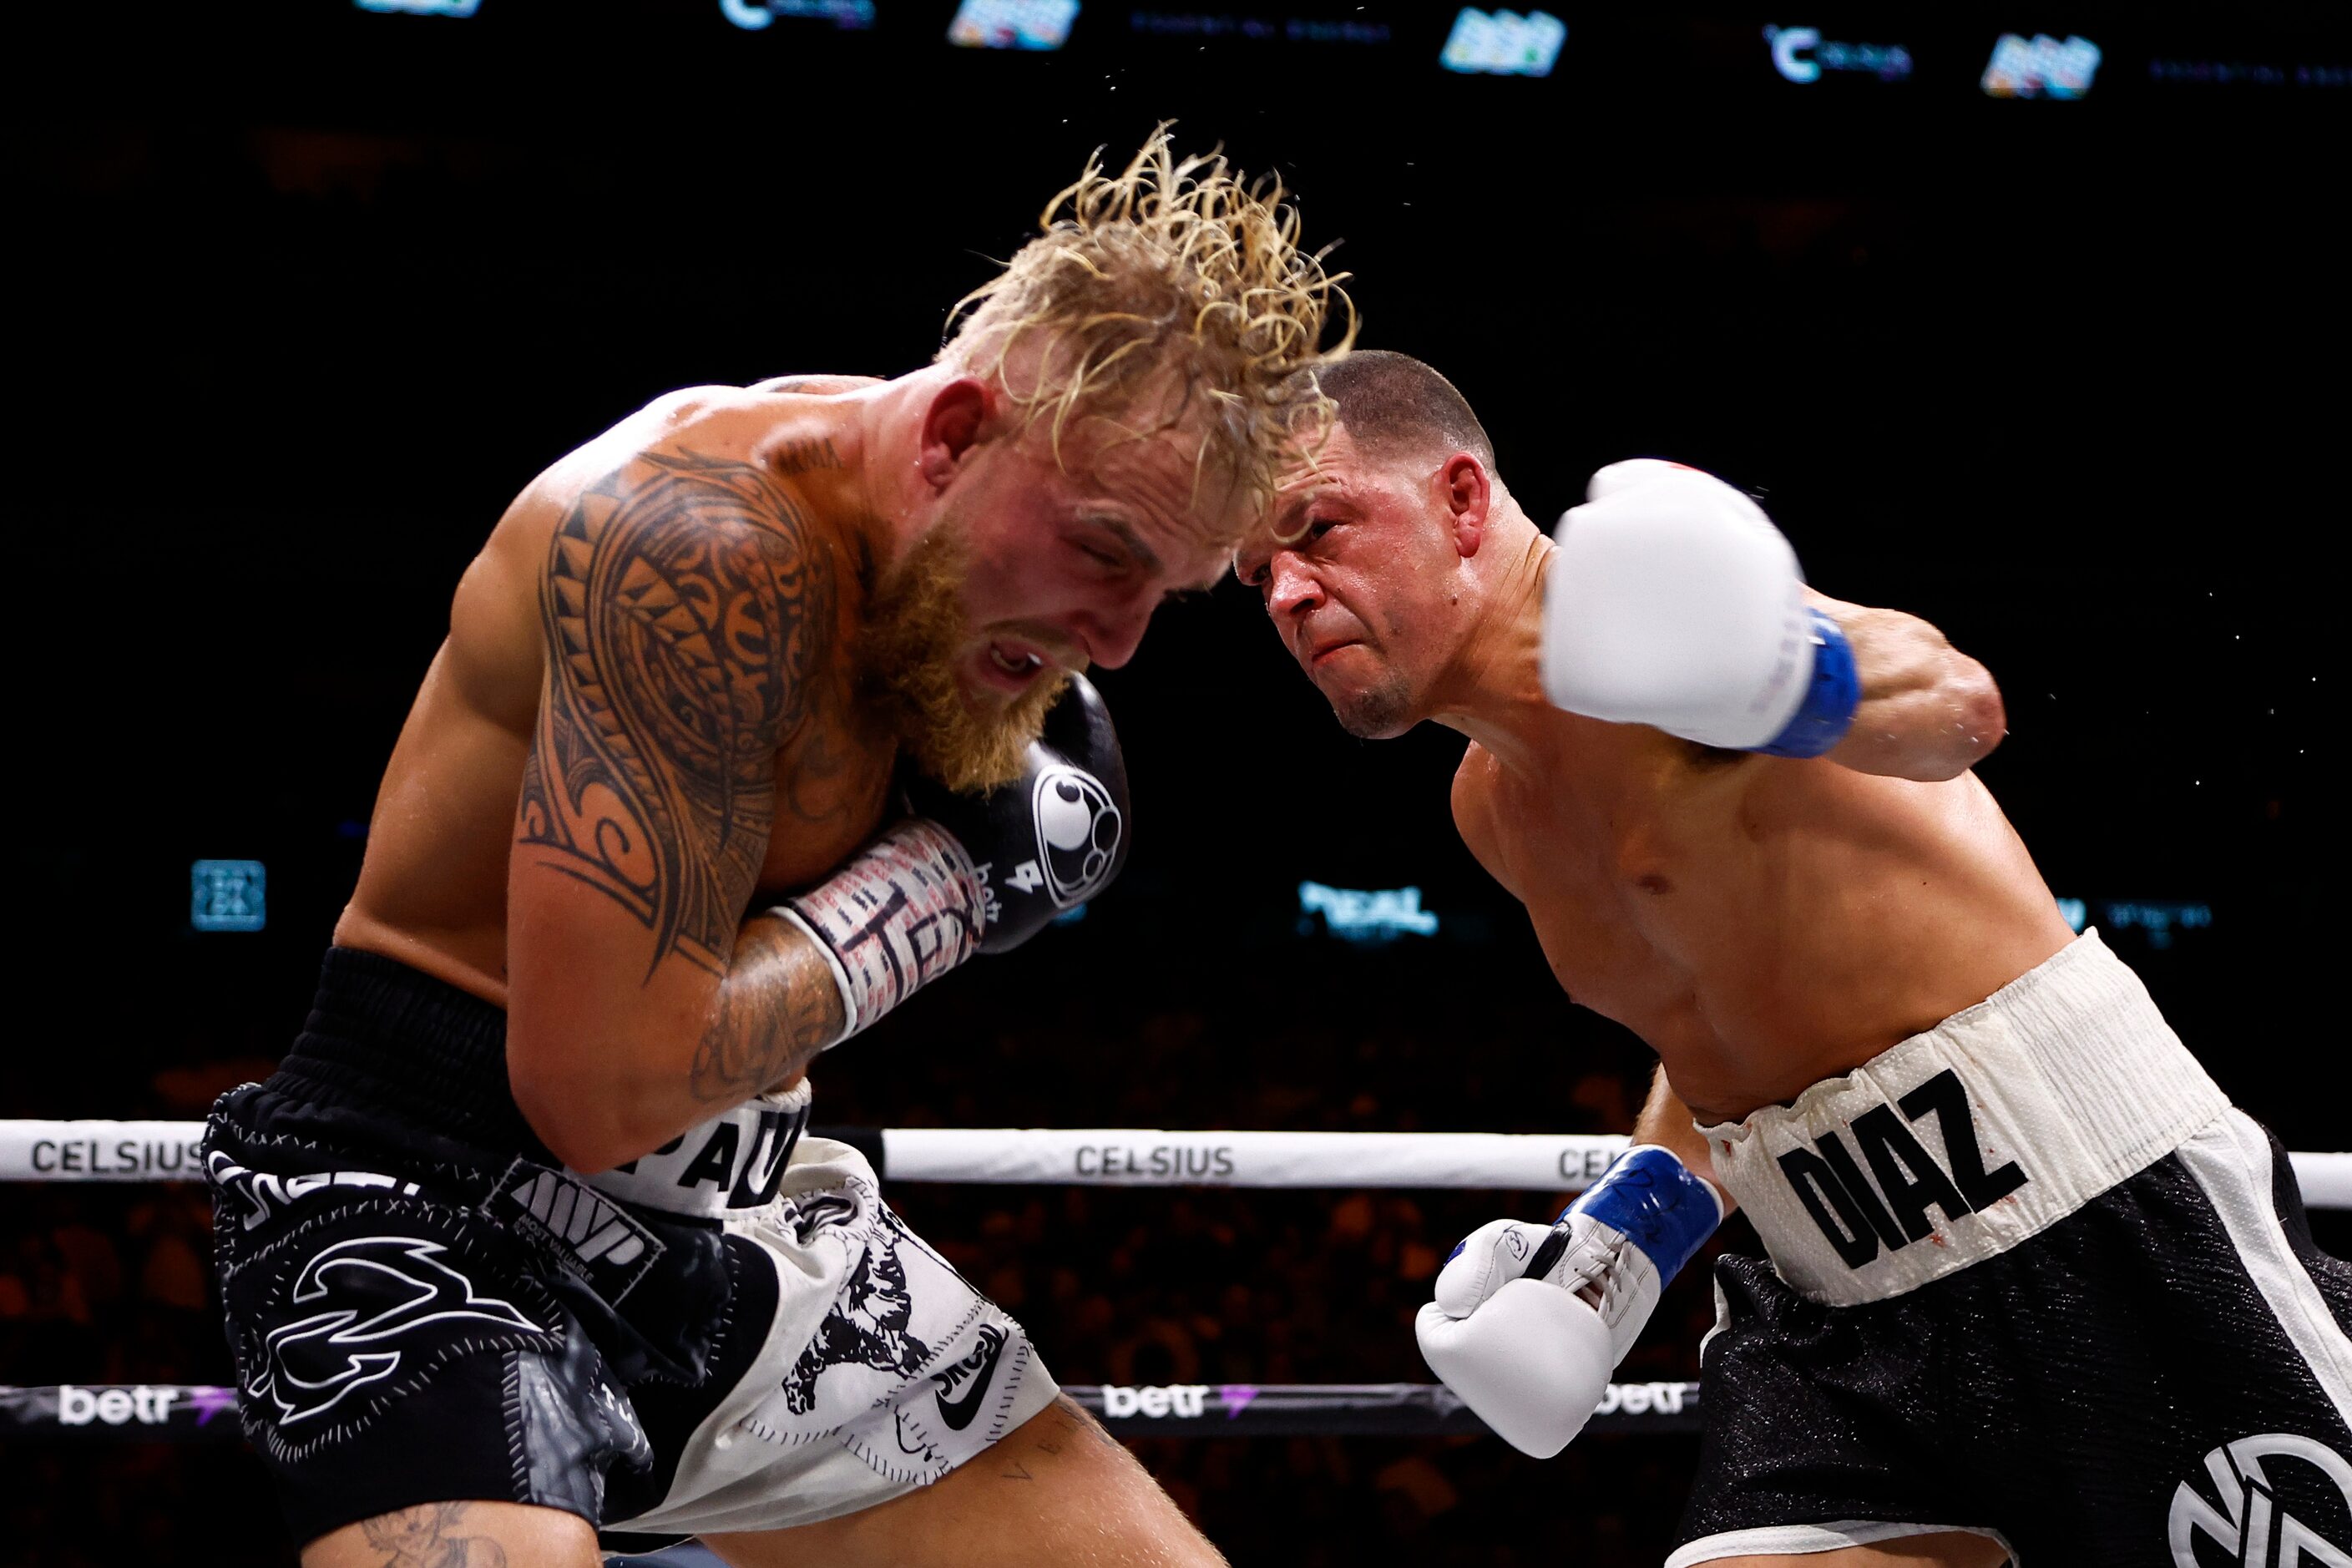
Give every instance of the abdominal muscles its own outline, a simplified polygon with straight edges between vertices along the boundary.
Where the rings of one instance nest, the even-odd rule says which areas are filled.
[[[1856,776],[1828,781],[1838,798],[1759,821],[1751,794],[1666,791],[1630,809],[1621,795],[1605,816],[1578,812],[1572,800],[1555,795],[1552,808],[1517,818],[1517,879],[1555,973],[1573,999],[1630,1027],[1659,1053],[1676,1092],[1706,1120],[1733,1119],[1859,1066],[1897,1042],[1977,1002],[2044,960],[2072,937],[2021,845],[1973,777],[1930,785]]]

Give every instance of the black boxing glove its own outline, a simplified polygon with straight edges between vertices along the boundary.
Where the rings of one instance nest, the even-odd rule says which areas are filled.
[[[945,826],[964,846],[986,890],[980,952],[993,954],[1014,949],[1055,919],[1102,891],[1123,868],[1129,848],[1129,796],[1122,753],[1110,717],[1097,691],[1083,677],[1073,675],[1066,693],[1047,714],[1040,739],[1030,745],[1026,771],[1015,783],[983,794],[954,794],[926,779],[914,780],[908,792],[911,810]]]
[[[846,1026],[834,1045],[868,1026],[918,989],[976,953],[1007,952],[1105,888],[1123,866],[1128,849],[1129,788],[1116,733],[1100,697],[1085,679],[1072,676],[1069,689],[1048,715],[1019,780],[984,794],[957,794],[923,780],[908,789],[910,816],[896,823],[822,884],[770,911],[809,933],[828,959],[844,1003]]]

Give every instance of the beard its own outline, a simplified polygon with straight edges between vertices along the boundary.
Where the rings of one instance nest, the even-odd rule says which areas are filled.
[[[1393,675],[1377,684],[1353,693],[1344,700],[1331,700],[1335,716],[1345,731],[1360,740],[1384,740],[1397,737],[1413,726],[1412,696],[1405,680]]]
[[[1415,694],[1410,679],[1388,662],[1384,653],[1376,654],[1381,659],[1371,678],[1336,691],[1325,688],[1309,671],[1309,679],[1329,704],[1341,728],[1353,737],[1365,740],[1383,740],[1398,737],[1415,725]],[[1358,651],[1375,654],[1376,648],[1369,647]]]
[[[1046,714],[1068,687],[1067,671],[1041,672],[1023,692],[993,703],[968,690],[956,668],[968,642],[962,601],[963,563],[959,542],[943,524],[924,534],[878,584],[856,647],[861,697],[881,714],[922,773],[956,793],[992,790],[1019,780],[1026,770],[1028,747],[1040,737]]]

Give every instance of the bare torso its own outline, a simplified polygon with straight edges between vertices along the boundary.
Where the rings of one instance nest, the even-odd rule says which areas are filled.
[[[1510,763],[1474,742],[1455,776],[1454,811],[1465,840],[1488,870],[1525,904],[1557,978],[1573,999],[1634,1030],[1659,1054],[1675,1091],[1702,1121],[1734,1120],[1856,1067],[1899,1040],[1974,1004],[2055,952],[2073,937],[2021,842],[1973,773],[1937,784],[1858,773],[1826,761],[1801,763],[1712,753],[1654,731],[1553,712],[1518,739],[1528,752]]]
[[[335,929],[336,943],[385,953],[503,1007],[507,1004],[507,881],[524,766],[539,719],[546,674],[540,588],[556,528],[595,484],[656,451],[761,465],[785,487],[821,453],[838,410],[820,395],[870,384],[860,378],[824,377],[739,389],[702,388],[669,395],[572,454],[539,479],[507,511],[460,582],[451,611],[449,634],[426,673],[380,787],[357,890]],[[896,752],[895,742],[855,707],[847,661],[835,658],[777,758],[778,809],[759,885],[765,895],[807,886],[836,867],[880,826]],[[835,552],[836,635],[821,646],[845,647],[862,613],[869,571],[851,533],[813,502],[807,509],[822,543]]]

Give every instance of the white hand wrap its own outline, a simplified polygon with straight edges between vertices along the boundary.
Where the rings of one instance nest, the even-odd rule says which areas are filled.
[[[1810,756],[1827,750],[1843,735],[1854,704],[1851,661],[1832,623],[1809,610],[1794,551],[1754,500],[1708,474],[1656,459],[1634,459],[1604,467],[1591,479],[1588,503],[1567,511],[1554,534],[1558,549],[1547,568],[1540,669],[1547,697],[1562,709],[1609,721],[1646,724],[1706,745]],[[1830,637],[1839,645],[1817,680],[1816,650]]]
[[[792,899],[772,911],[808,931],[831,963],[848,1019],[838,1044],[877,1020],[924,984],[952,969],[976,952],[986,890],[963,847],[946,829],[921,818],[908,818],[888,829],[819,887]]]

